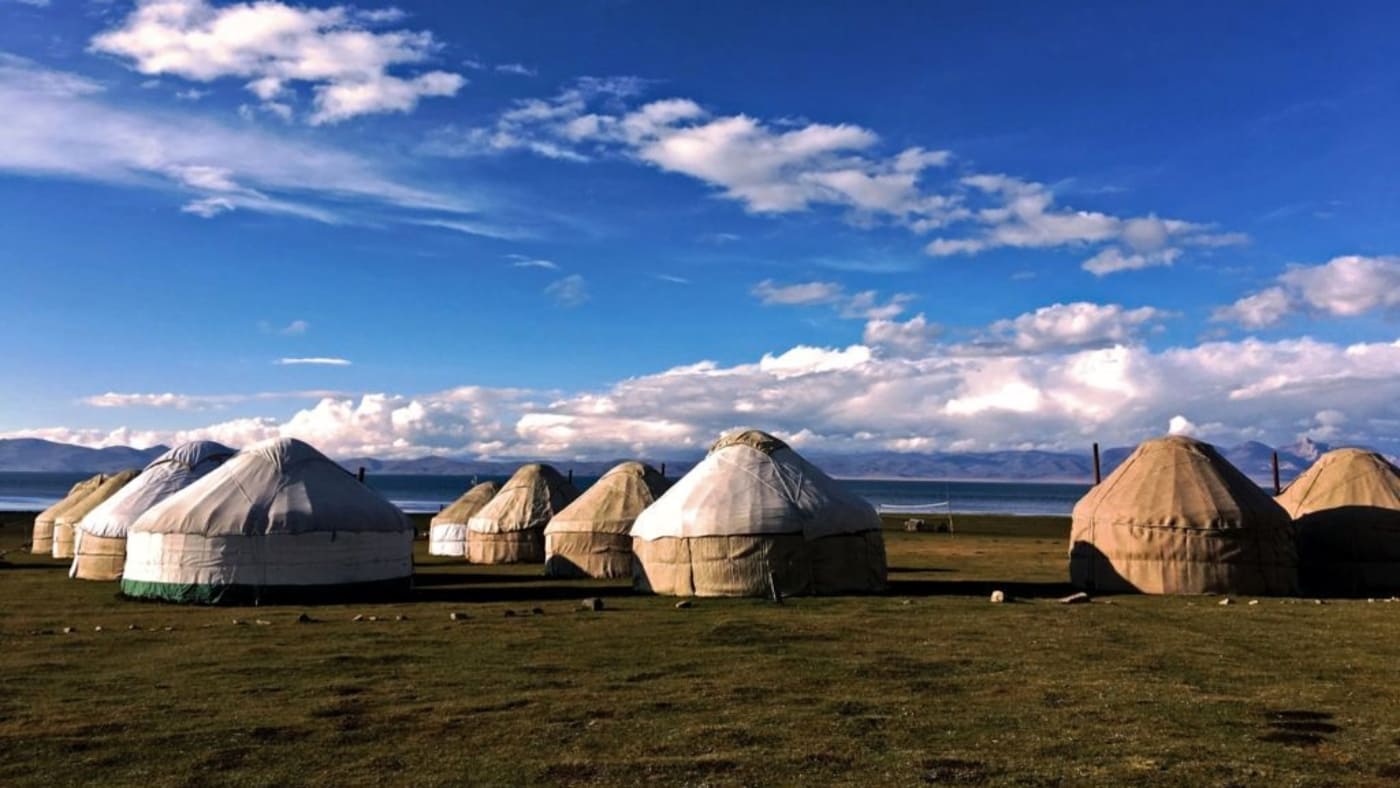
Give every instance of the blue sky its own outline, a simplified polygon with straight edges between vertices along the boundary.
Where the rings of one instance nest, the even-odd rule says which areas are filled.
[[[1400,56],[1389,39],[1400,14],[1385,4],[1209,4],[1130,8],[1123,4],[512,3],[371,5],[0,1],[0,315],[0,432],[103,445],[214,437],[233,444],[293,433],[337,453],[589,456],[690,451],[732,425],[768,427],[816,449],[1076,448],[1089,440],[1126,443],[1173,428],[1216,441],[1314,439],[1400,450],[1399,195]]]

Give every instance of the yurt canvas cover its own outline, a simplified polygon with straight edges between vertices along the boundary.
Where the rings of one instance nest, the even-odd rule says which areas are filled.
[[[468,520],[468,560],[473,563],[492,564],[540,562],[544,559],[543,530],[550,519],[578,496],[575,487],[553,467],[545,464],[530,464],[519,468],[492,500]]]
[[[39,514],[36,518],[32,534],[30,551],[34,554],[51,555],[53,547],[53,534],[55,520],[63,511],[79,502],[101,484],[107,476],[103,474],[97,474],[75,484],[63,498]]]
[[[95,508],[116,494],[141,473],[135,469],[129,469],[106,477],[95,489],[79,500],[59,513],[54,522],[52,553],[53,558],[73,558],[76,530],[76,524]]]
[[[1309,592],[1350,594],[1371,591],[1392,591],[1400,589],[1400,470],[1377,453],[1358,449],[1340,449],[1325,454],[1283,491],[1277,500],[1294,520],[1297,532],[1301,583]]]
[[[172,448],[150,463],[138,477],[91,511],[76,524],[75,557],[69,576],[81,579],[111,581],[120,579],[125,560],[127,532],[131,524],[147,510],[217,467],[234,454],[234,450],[213,441],[194,441]]]
[[[1117,469],[1081,499],[1074,508],[1070,552],[1071,583],[1088,590],[1161,594],[1292,594],[1297,588],[1297,559],[1291,525],[1285,512],[1256,484],[1223,458],[1212,446],[1187,437],[1171,436],[1143,442]]]
[[[309,445],[294,439],[273,439],[245,449],[213,471],[143,514],[130,528],[121,590],[129,596],[180,602],[215,603],[256,603],[307,598],[338,600],[381,596],[411,589],[413,525],[397,507]]]
[[[782,594],[828,594],[870,592],[885,589],[887,572],[881,522],[873,507],[816,468],[777,438],[759,431],[746,431],[722,437],[703,460],[638,517],[632,529],[637,589],[662,594],[689,596],[758,596],[768,594],[770,573]]]
[[[465,557],[466,553],[468,520],[490,501],[500,491],[500,485],[493,481],[488,481],[473,486],[431,520],[429,535],[429,553],[433,555]]]
[[[624,578],[632,576],[631,529],[636,518],[663,493],[668,485],[664,477],[651,466],[638,462],[625,462],[611,469],[574,501],[551,519],[545,529],[546,576],[562,577]]]

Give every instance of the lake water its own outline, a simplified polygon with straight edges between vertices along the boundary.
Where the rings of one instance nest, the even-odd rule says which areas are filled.
[[[1076,501],[1089,489],[1089,485],[1054,483],[880,480],[847,480],[842,483],[880,508],[918,510],[923,506],[934,512],[1021,514],[1026,515],[1068,515]],[[471,485],[472,478],[455,476],[400,475],[369,475],[366,482],[404,510],[412,513],[435,512],[452,501]],[[72,485],[91,474],[0,472],[0,511],[41,511],[60,499]],[[582,489],[596,480],[579,476],[574,482]],[[504,477],[478,477],[478,481],[504,481]]]

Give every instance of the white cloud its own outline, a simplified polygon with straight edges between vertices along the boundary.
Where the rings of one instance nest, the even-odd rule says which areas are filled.
[[[532,268],[556,271],[561,268],[558,264],[550,260],[533,258],[520,257],[511,263],[512,267],[523,268]]]
[[[187,212],[208,218],[236,208],[335,223],[369,210],[386,219],[394,212],[429,211],[462,214],[475,208],[456,196],[410,186],[391,177],[378,162],[346,151],[243,126],[233,127],[199,115],[159,111],[138,113],[104,101],[101,86],[81,76],[48,69],[21,58],[0,54],[0,114],[8,120],[0,126],[0,171],[87,180],[132,187],[164,189],[185,196]]]
[[[506,63],[495,65],[494,70],[498,73],[520,76],[532,77],[537,75],[537,70],[520,63]]]
[[[863,344],[880,350],[889,355],[916,357],[925,353],[931,342],[943,332],[938,324],[928,322],[924,314],[921,313],[910,319],[902,322],[891,319],[874,319],[867,322],[863,332]]]
[[[146,408],[188,410],[203,410],[224,408],[237,404],[260,401],[307,399],[321,399],[329,397],[346,397],[346,393],[326,390],[301,391],[265,392],[238,394],[129,393],[110,392],[81,398],[81,404],[99,408]]]
[[[149,75],[172,75],[204,83],[224,78],[247,79],[245,87],[267,105],[296,97],[292,86],[303,83],[312,87],[314,111],[307,118],[314,124],[338,122],[364,114],[412,111],[422,97],[455,95],[466,82],[460,75],[435,69],[406,77],[390,74],[391,68],[429,61],[440,48],[430,32],[374,31],[370,27],[404,18],[399,10],[359,11],[342,6],[307,8],[269,0],[216,7],[204,0],[142,0],[118,27],[95,36],[90,44],[93,50],[131,60],[137,71]]]
[[[953,158],[952,152],[914,147],[888,152],[874,131],[854,124],[762,119],[745,114],[717,115],[693,100],[679,97],[638,104],[634,99],[645,84],[632,78],[615,83],[599,80],[583,81],[548,99],[524,99],[483,127],[440,129],[422,148],[427,153],[450,156],[494,155],[517,150],[580,164],[600,158],[629,160],[696,179],[755,214],[785,214],[825,207],[843,211],[846,222],[858,227],[896,223],[919,235],[941,229],[943,234],[925,244],[925,253],[935,256],[974,254],[1002,247],[1025,249],[1092,246],[1098,250],[1083,266],[1096,275],[1173,263],[1187,247],[1219,247],[1247,242],[1243,234],[1218,232],[1212,226],[1152,215],[1129,217],[1057,206],[1052,190],[1042,184],[998,173],[937,179]]]
[[[274,333],[286,336],[301,336],[306,334],[310,327],[310,322],[300,319],[294,319],[286,325],[281,327],[277,327],[266,321],[259,321],[258,326],[261,332],[267,334]]]
[[[654,274],[654,277],[659,280],[682,285],[688,285],[692,283],[690,279],[674,275],[666,274]]]
[[[1198,426],[1183,416],[1179,415],[1175,415],[1169,420],[1168,427],[1168,434],[1173,435],[1195,436],[1199,430]]]
[[[803,447],[830,450],[989,450],[1015,448],[1083,449],[1092,441],[1121,446],[1190,422],[1201,438],[1226,444],[1253,438],[1277,445],[1303,433],[1329,427],[1328,439],[1396,451],[1394,403],[1400,395],[1400,341],[1341,345],[1307,339],[1268,342],[1251,339],[1153,351],[1142,344],[1028,354],[950,352],[947,346],[930,345],[924,353],[893,355],[860,344],[844,348],[797,347],[729,367],[706,361],[630,378],[598,390],[565,392],[467,387],[413,396],[389,394],[325,398],[285,419],[252,414],[189,431],[50,429],[14,431],[5,437],[33,436],[96,445],[151,445],[203,437],[238,445],[287,434],[309,440],[335,456],[411,457],[431,453],[502,457],[589,457],[694,455],[726,428],[752,424],[802,441]]]
[[[779,285],[770,280],[763,280],[754,286],[751,292],[765,305],[811,305],[835,303],[845,297],[844,287],[837,283],[817,281],[786,285]]]
[[[338,357],[285,357],[279,359],[274,362],[275,365],[307,365],[330,366],[350,366],[352,362],[346,359]]]
[[[1013,318],[994,322],[976,343],[984,350],[994,350],[999,347],[1026,354],[1100,347],[1136,342],[1147,328],[1174,315],[1152,307],[1129,309],[1117,304],[1096,304],[1083,301],[1065,304],[1057,303]]]
[[[1400,308],[1400,256],[1373,257],[1349,255],[1337,257],[1321,265],[1291,267],[1278,277],[1277,284],[1242,298],[1231,305],[1215,310],[1212,320],[1238,323],[1247,328],[1262,328],[1274,325],[1291,315],[1299,313],[1336,317],[1354,317],[1373,311],[1392,312]]]
[[[574,274],[557,280],[551,283],[544,289],[544,293],[558,304],[567,307],[575,307],[587,302],[590,298],[584,278],[580,275]]]

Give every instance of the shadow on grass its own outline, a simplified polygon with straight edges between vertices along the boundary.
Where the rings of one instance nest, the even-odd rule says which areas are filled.
[[[936,580],[903,580],[892,578],[889,584],[889,594],[901,596],[985,596],[998,589],[1013,598],[1059,598],[1075,593],[1077,589],[1068,583],[1054,582],[1034,582],[979,580],[940,581]]]
[[[549,581],[543,574],[502,574],[471,572],[442,572],[424,571],[420,569],[414,573],[414,586],[427,587],[480,584],[531,584]]]
[[[584,599],[590,597],[603,597],[612,598],[637,596],[630,587],[587,587],[564,585],[547,585],[525,586],[517,584],[503,587],[486,585],[416,588],[411,601],[418,602],[446,602],[463,603],[552,601]]]
[[[949,568],[927,567],[889,567],[886,572],[891,575],[909,573],[945,573],[957,571]]]
[[[66,571],[69,567],[65,564],[36,564],[32,563],[20,564],[10,564],[0,561],[0,572],[27,570],[43,570]]]

